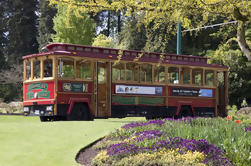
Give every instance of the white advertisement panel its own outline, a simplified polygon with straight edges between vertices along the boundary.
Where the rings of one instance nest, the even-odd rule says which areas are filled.
[[[143,95],[141,94],[146,95],[161,95],[162,93],[162,87],[157,87],[143,86],[139,86],[123,85],[116,85],[115,93],[118,94],[138,94]]]

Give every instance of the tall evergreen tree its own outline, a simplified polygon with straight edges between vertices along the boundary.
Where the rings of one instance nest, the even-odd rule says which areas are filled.
[[[127,21],[125,26],[121,33],[121,43],[123,43],[126,47],[126,49],[135,50],[143,50],[145,46],[147,38],[146,35],[146,31],[144,26],[142,24],[138,29],[138,27],[134,25],[136,25],[138,20],[137,19],[136,17],[129,18],[131,19]]]
[[[36,41],[37,31],[37,17],[35,13],[37,9],[37,0],[15,0],[11,1],[8,1],[8,12],[7,10],[8,18],[8,37],[7,54],[8,62],[10,65],[18,63],[20,63],[22,56],[33,53],[37,52],[38,46],[37,39]]]
[[[3,69],[4,68],[6,63],[5,62],[5,51],[7,39],[6,38],[6,24],[7,20],[5,16],[6,4],[6,2],[5,1],[1,1],[0,4],[0,69]]]
[[[39,10],[38,8],[39,13],[38,24],[39,24],[38,28],[38,32],[39,34],[37,38],[37,40],[39,44],[39,51],[41,51],[41,48],[48,44],[48,43],[52,42],[52,37],[51,35],[56,33],[53,28],[54,24],[53,23],[53,19],[57,12],[57,9],[53,6],[49,6],[49,2],[46,0],[40,0],[39,3]]]

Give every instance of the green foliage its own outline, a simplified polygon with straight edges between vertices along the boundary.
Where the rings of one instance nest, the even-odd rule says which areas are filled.
[[[0,84],[0,98],[1,98],[6,102],[14,101],[15,100],[21,100],[22,96],[21,92],[20,94],[20,89],[22,92],[22,87],[21,89],[18,85],[14,84]]]
[[[93,41],[92,46],[102,47],[113,48],[114,44],[113,43],[113,39],[112,41],[111,37],[108,37],[102,34],[98,35],[95,39],[94,37],[94,43]]]
[[[126,17],[130,17],[134,15],[138,16],[139,20],[137,21],[137,25],[141,25],[150,26],[153,31],[148,34],[152,36],[147,38],[150,40],[149,44],[154,40],[159,40],[155,43],[161,44],[156,48],[160,48],[164,49],[161,45],[163,44],[165,45],[171,35],[174,35],[176,32],[176,25],[178,21],[181,21],[184,28],[189,29],[200,27],[207,23],[211,23],[217,19],[217,17],[221,17],[225,21],[234,19],[246,23],[250,23],[250,16],[251,10],[250,5],[250,1],[232,0],[227,1],[215,0],[195,1],[185,0],[178,0],[174,1],[170,0],[164,1],[162,0],[158,2],[154,0],[144,1],[141,0],[137,1],[132,0],[118,1],[108,1],[98,0],[94,1],[90,0],[82,1],[74,0],[66,1],[50,0],[50,4],[67,4],[70,11],[78,11],[96,13],[106,10],[111,11],[123,11]],[[155,30],[160,31],[159,35],[152,35]],[[250,46],[243,44],[243,42],[245,39],[239,43],[240,47],[244,45],[248,47]],[[240,31],[240,28],[238,28],[239,33],[238,34],[239,36],[244,33]],[[245,55],[249,57],[250,51],[249,49]],[[147,48],[151,48],[149,45]]]
[[[134,25],[136,25],[138,21],[137,17],[132,16],[126,23],[126,24],[121,33],[120,32],[121,38],[121,42],[124,46],[125,44],[125,48],[131,50],[142,50],[144,49],[147,37],[146,36],[146,31],[144,25],[136,26]]]
[[[92,44],[95,33],[95,24],[93,20],[91,19],[89,15],[85,14],[82,12],[75,11],[75,13],[69,13],[69,8],[68,10],[66,6],[61,5],[57,5],[58,12],[56,16],[55,16],[53,20],[54,24],[54,29],[56,33],[57,34],[53,35],[52,34],[53,42],[59,42],[77,44],[90,45]]]

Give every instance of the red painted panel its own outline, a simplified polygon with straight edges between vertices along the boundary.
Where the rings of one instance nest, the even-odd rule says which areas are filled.
[[[215,101],[214,99],[202,98],[184,98],[176,97],[178,98],[173,97],[168,99],[168,106],[178,106],[180,103],[185,102],[183,103],[187,102],[191,103],[193,107],[215,107]]]
[[[30,83],[24,84],[24,95],[23,93],[24,98],[24,102],[40,102],[40,99],[42,103],[46,102],[46,100],[49,101],[53,100],[55,95],[54,92],[54,81],[48,81],[46,82],[42,82]]]
[[[89,94],[82,94],[84,93],[76,94],[77,93],[73,94],[65,93],[60,93],[59,95],[58,93],[57,102],[59,104],[70,104],[70,100],[74,98],[82,99],[83,98],[87,98],[90,102],[91,104],[91,95]]]

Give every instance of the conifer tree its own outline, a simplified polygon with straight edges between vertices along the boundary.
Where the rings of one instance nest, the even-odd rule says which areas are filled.
[[[11,1],[8,1],[8,10],[6,14],[8,14],[8,25],[7,23],[8,33],[7,58],[9,65],[20,63],[21,63],[22,57],[23,56],[29,54],[31,54],[37,52],[38,46],[37,39],[36,41],[37,33],[37,17],[35,13],[37,9],[36,7],[37,5],[37,1],[35,0],[15,0]]]
[[[39,3],[39,10],[38,8],[39,13],[38,24],[39,24],[38,29],[38,35],[37,39],[39,46],[39,51],[41,51],[41,48],[50,43],[51,41],[52,43],[52,34],[55,34],[55,32],[53,28],[54,24],[53,23],[53,19],[57,12],[57,11],[56,7],[49,5],[49,2],[46,0],[40,0]]]

